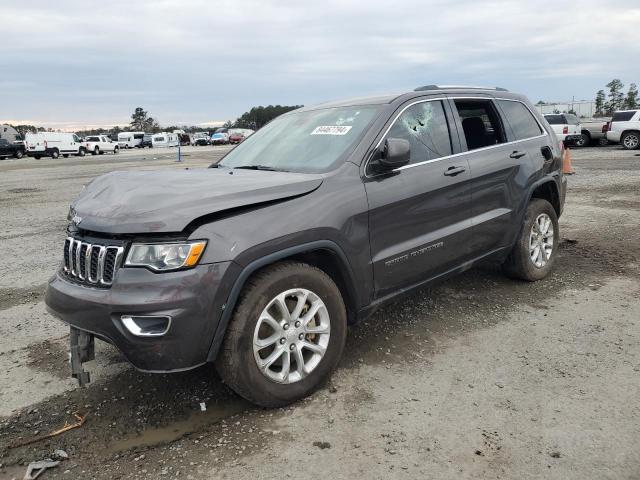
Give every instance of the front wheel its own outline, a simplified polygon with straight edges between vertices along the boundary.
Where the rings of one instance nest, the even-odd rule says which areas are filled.
[[[80,148],[78,154],[78,156],[83,157],[85,156],[86,152],[87,151],[83,148]]]
[[[333,280],[323,271],[311,265],[295,262],[283,262],[263,269],[248,281],[242,293],[227,331],[216,365],[221,378],[240,395],[258,405],[265,407],[280,407],[291,403],[312,393],[329,375],[340,359],[346,339],[347,321],[346,308],[340,292]]]
[[[640,148],[640,133],[636,132],[626,132],[621,138],[621,143],[624,149],[633,150]]]
[[[535,281],[546,277],[553,267],[557,253],[559,238],[559,229],[557,215],[552,205],[544,199],[532,199],[527,208],[523,225],[513,248],[503,265],[504,272],[510,277],[528,281]]]
[[[119,148],[117,145],[115,148],[114,146],[113,154],[118,154],[119,152]]]

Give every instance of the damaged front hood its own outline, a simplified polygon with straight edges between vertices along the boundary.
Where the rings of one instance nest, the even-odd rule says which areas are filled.
[[[284,199],[309,193],[320,186],[322,179],[320,175],[280,172],[209,168],[203,169],[124,172],[113,172],[96,178],[80,193],[71,206],[75,213],[74,219],[80,229],[113,234],[180,232],[190,223],[200,217],[230,209]]]

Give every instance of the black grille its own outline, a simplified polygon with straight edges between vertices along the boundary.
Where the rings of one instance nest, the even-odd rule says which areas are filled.
[[[100,244],[96,244],[68,237],[65,241],[64,262],[64,266],[63,270],[67,277],[74,281],[98,287],[109,287],[112,283],[124,250],[123,246],[119,246]]]

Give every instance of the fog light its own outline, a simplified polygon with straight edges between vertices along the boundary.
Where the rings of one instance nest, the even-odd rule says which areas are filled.
[[[155,337],[165,335],[169,330],[171,323],[171,316],[140,316],[126,315],[121,317],[121,320],[126,329],[135,336],[144,337]]]

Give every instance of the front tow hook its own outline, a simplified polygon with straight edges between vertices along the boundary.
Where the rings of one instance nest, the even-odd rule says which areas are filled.
[[[92,334],[70,327],[70,360],[72,377],[77,379],[79,386],[83,387],[90,382],[90,374],[82,369],[82,363],[95,359],[95,350],[94,337]]]

